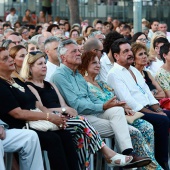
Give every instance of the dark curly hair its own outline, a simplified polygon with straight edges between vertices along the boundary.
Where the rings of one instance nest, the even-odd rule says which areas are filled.
[[[107,55],[108,54],[112,44],[114,41],[120,38],[123,38],[123,36],[117,32],[115,31],[113,31],[109,33],[106,35],[106,38],[103,45],[104,49],[104,53],[105,51]]]
[[[81,65],[79,65],[78,69],[80,73],[80,75],[81,73],[83,77],[85,74],[85,70],[86,72],[90,62],[91,61],[96,57],[96,53],[91,51],[87,51],[89,52],[84,52],[82,55],[82,61]]]

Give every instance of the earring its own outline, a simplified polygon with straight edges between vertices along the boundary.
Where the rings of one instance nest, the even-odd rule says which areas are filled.
[[[88,72],[86,70],[85,72],[85,76],[87,77],[88,76]]]

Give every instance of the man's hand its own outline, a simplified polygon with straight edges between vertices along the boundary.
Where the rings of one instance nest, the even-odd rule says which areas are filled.
[[[3,139],[1,140],[5,139],[6,135],[4,128],[1,126],[0,127],[0,139]]]
[[[166,113],[165,113],[161,111],[156,113],[162,115],[167,116]]]
[[[116,98],[116,96],[114,97],[108,101],[103,105],[103,110],[106,110],[112,107],[117,106],[124,106],[126,102],[122,101],[118,101]]]

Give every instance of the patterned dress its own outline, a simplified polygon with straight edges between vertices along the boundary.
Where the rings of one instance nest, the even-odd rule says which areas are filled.
[[[155,79],[159,84],[164,91],[169,91],[170,89],[170,72],[169,72],[162,68],[160,68],[156,75]]]
[[[154,155],[154,135],[153,126],[148,122],[142,119],[136,119],[130,127],[129,125],[129,130],[131,138],[134,151],[140,156],[147,156],[151,158],[152,162],[148,165],[144,167],[142,167],[142,169],[147,170],[161,170],[162,168],[158,163],[155,158]],[[101,81],[99,81],[97,82],[100,87],[100,88],[88,82],[87,83],[90,91],[99,99],[104,102],[106,102],[112,98],[114,97],[114,90],[111,88],[105,83]]]

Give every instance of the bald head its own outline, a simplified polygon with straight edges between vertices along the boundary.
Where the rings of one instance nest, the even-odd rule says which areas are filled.
[[[99,39],[95,38],[90,38],[85,42],[84,47],[84,52],[87,52],[92,51],[96,53],[96,57],[97,56],[100,58],[103,54],[103,45],[101,41]]]
[[[84,51],[86,52],[91,51],[95,49],[98,49],[102,43],[100,42],[101,41],[96,38],[90,38],[85,42],[84,47]]]

